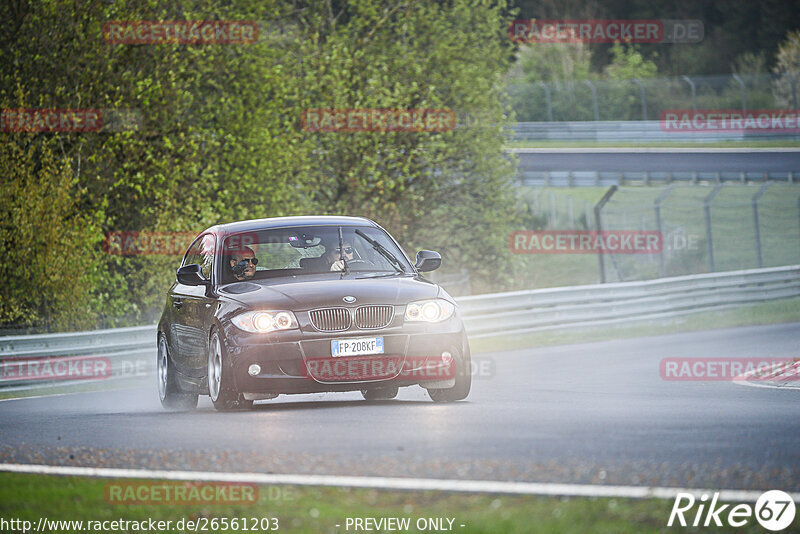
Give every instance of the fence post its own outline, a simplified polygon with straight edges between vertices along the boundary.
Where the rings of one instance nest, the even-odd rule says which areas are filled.
[[[643,120],[647,121],[648,119],[645,88],[642,82],[637,78],[633,78],[632,80],[634,84],[635,84],[639,87],[640,93],[641,104]]]
[[[549,86],[543,81],[540,81],[536,83],[544,89],[547,108],[548,121],[553,122],[553,115],[551,99],[551,95]]]
[[[584,80],[584,83],[591,89],[593,106],[594,120],[599,122],[599,112],[597,92],[595,85],[588,80]]]
[[[585,201],[585,209],[586,229],[590,231],[592,226],[591,221],[591,206],[589,202],[590,201]],[[798,198],[798,204],[800,208],[800,198]]]
[[[744,82],[741,77],[737,74],[733,74],[732,76],[734,80],[735,80],[739,83],[741,90],[742,112],[745,113],[747,109],[746,102],[746,90]]]
[[[785,72],[783,76],[788,77],[792,92],[793,105],[793,109],[796,111],[798,108],[797,95],[793,77],[791,76],[789,72]]]
[[[570,229],[575,229],[574,212],[573,202],[573,198],[570,194],[567,199],[568,203],[568,215],[569,219]]]
[[[602,236],[601,214],[601,210],[619,188],[615,185],[612,185],[597,204],[595,205],[594,210],[596,231]],[[598,257],[601,283],[605,283],[606,281],[604,266],[604,251],[598,251]]]
[[[710,205],[714,198],[722,188],[722,184],[717,184],[709,195],[703,200],[707,246],[707,250],[709,258],[709,272],[715,272],[713,253],[713,246],[710,211]]]
[[[664,201],[671,192],[675,186],[675,184],[671,184],[654,200],[654,208],[656,227],[657,231],[661,237],[662,246],[659,255],[659,277],[665,277],[664,249],[664,240],[661,215],[661,206]]]
[[[766,182],[752,198],[752,204],[755,235],[755,241],[757,256],[757,262],[758,268],[762,268],[763,266],[759,223],[758,208],[758,201],[760,198],[772,184],[770,182]]]
[[[640,220],[641,222],[640,226],[643,233],[648,231],[647,219],[645,215],[642,215]],[[646,256],[649,264],[650,263],[654,263],[655,259],[654,259],[652,254],[648,254]]]
[[[693,111],[697,111],[696,89],[694,83],[688,76],[684,75],[683,74],[682,79],[684,80],[689,84],[691,89],[692,99]]]

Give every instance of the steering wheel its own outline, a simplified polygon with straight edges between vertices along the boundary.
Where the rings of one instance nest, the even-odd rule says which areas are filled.
[[[350,266],[356,264],[364,264],[368,263],[364,260],[360,259],[354,259],[352,260],[347,260],[347,265]]]

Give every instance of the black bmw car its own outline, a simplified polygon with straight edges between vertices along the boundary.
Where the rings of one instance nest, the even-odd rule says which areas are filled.
[[[158,389],[162,406],[172,409],[194,409],[199,395],[209,395],[218,410],[250,408],[255,400],[274,398],[280,394],[345,391],[360,391],[367,400],[393,399],[401,386],[422,385],[435,402],[464,400],[471,388],[470,348],[455,301],[444,289],[419,274],[440,267],[441,255],[432,251],[419,251],[413,264],[395,240],[377,224],[363,217],[286,217],[246,221],[214,226],[201,233],[188,248],[169,293],[158,327]]]

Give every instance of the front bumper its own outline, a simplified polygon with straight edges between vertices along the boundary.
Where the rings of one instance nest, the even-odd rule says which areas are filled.
[[[360,390],[378,386],[383,387],[403,386],[419,384],[428,387],[453,387],[457,362],[462,358],[465,336],[461,319],[455,316],[449,320],[435,324],[415,324],[391,327],[378,330],[363,330],[353,329],[337,333],[322,333],[301,324],[301,329],[267,334],[247,334],[230,325],[226,332],[226,342],[238,390],[244,393],[305,393]],[[331,340],[357,337],[383,337],[384,353],[380,355],[333,357],[331,351]],[[259,364],[261,371],[252,377],[247,370],[253,364]],[[450,354],[451,362],[446,355],[443,360],[442,354]]]

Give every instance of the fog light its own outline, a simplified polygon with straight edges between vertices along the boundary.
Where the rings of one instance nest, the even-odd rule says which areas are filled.
[[[256,364],[251,364],[248,369],[248,374],[251,376],[256,376],[261,373],[261,369],[260,365]]]
[[[444,351],[441,355],[442,362],[446,364],[450,364],[453,360],[452,354],[448,351]]]

